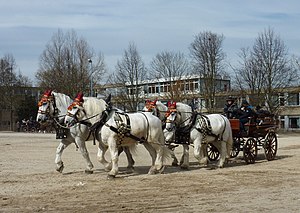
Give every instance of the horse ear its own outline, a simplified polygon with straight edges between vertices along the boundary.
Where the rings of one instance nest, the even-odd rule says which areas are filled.
[[[157,101],[157,100],[157,99],[153,101],[155,102],[153,102],[155,106]]]
[[[109,106],[111,103],[111,94],[109,94],[107,98],[106,97],[105,101]]]
[[[167,102],[167,107],[171,106],[170,105],[170,101]]]

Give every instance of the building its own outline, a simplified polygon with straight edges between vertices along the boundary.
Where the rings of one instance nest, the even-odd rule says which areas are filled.
[[[135,94],[137,88],[139,97],[143,101],[139,105],[139,109],[143,108],[144,104],[144,100],[149,99],[158,99],[162,101],[166,101],[172,99],[170,96],[171,92],[173,98],[182,101],[186,102],[188,104],[193,105],[194,108],[201,108],[205,111],[205,100],[202,93],[204,85],[204,79],[197,75],[190,75],[188,76],[184,76],[180,78],[173,78],[172,80],[165,78],[146,80],[142,81],[137,85],[132,86],[128,83],[126,84],[126,88],[120,84],[99,85],[96,89],[96,94],[112,94],[116,101],[118,96],[122,93],[126,92],[129,96]],[[220,77],[215,80],[216,86],[216,91],[224,96],[230,91],[230,79]],[[223,108],[224,101],[222,105]]]

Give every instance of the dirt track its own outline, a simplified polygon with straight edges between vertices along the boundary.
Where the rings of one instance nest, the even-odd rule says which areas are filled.
[[[147,174],[151,160],[149,154],[145,152],[144,146],[140,145],[134,158],[136,162],[134,174],[126,174],[126,163],[124,153],[120,157],[120,175],[113,180],[106,180],[107,174],[96,160],[96,154],[97,148],[91,142],[87,142],[89,152],[96,171],[89,175],[84,173],[85,163],[79,151],[72,145],[62,154],[65,168],[62,174],[55,171],[54,157],[58,142],[53,134],[10,133],[0,132],[0,212],[260,212],[300,212],[300,134],[279,135],[279,147],[276,159],[269,162],[265,160],[262,149],[259,152],[257,162],[252,165],[246,165],[242,158],[241,154],[222,169],[212,170],[198,165],[193,157],[192,147],[190,157],[191,167],[189,171],[183,171],[176,167],[167,166],[163,174],[151,176]],[[175,153],[179,155],[180,149]]]

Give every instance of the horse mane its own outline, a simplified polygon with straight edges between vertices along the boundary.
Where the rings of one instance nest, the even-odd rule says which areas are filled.
[[[102,112],[106,109],[106,103],[103,99],[99,99],[94,97],[84,97],[83,107],[85,110],[87,118],[93,116]]]
[[[176,108],[180,113],[181,111],[181,120],[185,122],[183,123],[186,125],[188,125],[190,121],[190,119],[192,115],[193,110],[192,110],[191,106],[188,105],[180,102],[177,102],[176,104]]]
[[[163,113],[167,113],[166,112],[168,109],[168,107],[164,105],[161,101],[157,101],[156,104],[158,110]]]
[[[72,99],[68,96],[62,93],[52,92],[52,94],[54,97],[55,103],[57,108],[58,108],[60,116],[61,114],[65,115],[67,113],[67,109],[70,104],[72,103]]]

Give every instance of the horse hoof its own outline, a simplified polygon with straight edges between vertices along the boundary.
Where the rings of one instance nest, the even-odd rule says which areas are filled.
[[[93,174],[93,170],[85,170],[85,174]]]
[[[157,169],[156,174],[160,174],[163,173],[163,172],[165,168],[165,166],[162,166],[158,171]]]
[[[127,173],[133,173],[134,171],[134,167],[127,167],[126,171],[127,169]]]
[[[107,178],[107,180],[113,180],[115,177],[115,175],[108,175]]]
[[[178,163],[174,162],[172,162],[172,166],[177,167],[178,165]]]
[[[60,167],[56,168],[56,172],[57,170],[59,173],[63,173],[62,172],[64,168],[64,165],[62,164]]]
[[[150,169],[148,173],[149,175],[153,175],[156,174],[155,170],[151,169]]]
[[[183,170],[189,170],[189,166],[183,165],[182,165],[179,167]]]

